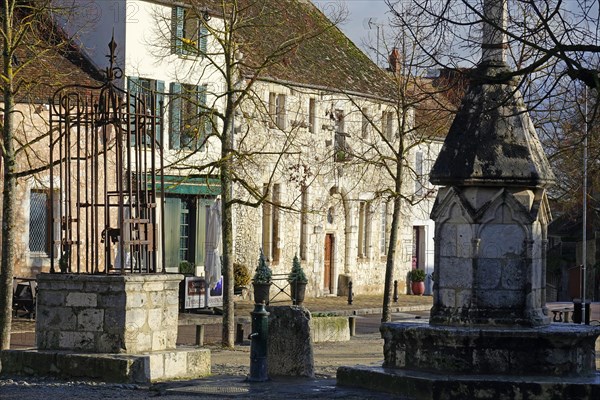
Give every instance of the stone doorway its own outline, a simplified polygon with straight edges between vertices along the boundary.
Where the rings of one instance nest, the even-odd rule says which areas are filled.
[[[328,294],[334,293],[332,274],[333,272],[333,262],[334,234],[326,234],[325,239],[324,264],[324,291],[330,293]]]

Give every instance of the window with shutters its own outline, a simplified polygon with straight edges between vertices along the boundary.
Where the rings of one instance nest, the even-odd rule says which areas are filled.
[[[381,204],[380,227],[380,240],[379,245],[380,249],[380,255],[387,255],[387,237],[388,215],[388,202],[384,202]]]
[[[170,89],[171,94],[170,107],[170,143],[169,147],[172,149],[183,149],[194,150],[203,148],[207,138],[212,132],[214,121],[212,117],[213,113],[207,105],[207,85],[200,86],[172,83]]]
[[[316,99],[314,98],[310,98],[309,101],[309,132],[314,134],[317,130],[316,106]]]
[[[176,54],[198,56],[204,56],[207,52],[207,44],[209,32],[206,26],[206,22],[200,19],[194,9],[177,6],[172,8],[172,15],[171,19],[172,27],[172,52]]]
[[[280,211],[279,207],[280,199],[280,184],[274,184],[272,189],[271,196],[267,196],[266,200],[263,204],[263,218],[262,231],[263,253],[267,259],[267,260],[275,263],[279,262],[280,254],[279,247],[280,231],[279,233],[280,215]],[[268,186],[264,184],[263,191],[266,193]]]
[[[424,188],[425,178],[423,174],[424,170],[423,165],[424,167],[423,152],[418,150],[415,155],[415,175],[416,173],[415,182],[415,195],[420,196],[424,195]]]
[[[163,112],[164,90],[164,82],[162,81],[137,77],[128,77],[128,89],[130,96],[130,111],[131,115],[130,120],[131,127],[130,138],[130,144],[133,146],[139,139],[143,145],[148,146],[152,144],[153,133],[157,146],[161,146],[161,126],[160,122]],[[148,118],[149,114],[155,118]]]
[[[333,119],[335,123],[334,150],[334,160],[337,162],[343,162],[348,161],[352,158],[351,149],[348,143],[346,138],[350,136],[346,133],[345,122],[345,116],[343,110],[336,109],[334,113]]]
[[[358,258],[368,258],[369,254],[371,235],[371,230],[370,228],[371,224],[370,205],[368,202],[362,201],[359,204],[358,249]]]
[[[362,121],[361,128],[361,135],[363,139],[368,138],[369,135],[371,131],[371,117],[369,109],[367,107],[363,107],[361,110]]]
[[[204,264],[205,254],[205,246],[208,211],[212,200],[206,198],[195,196],[176,196],[168,195],[165,199],[164,208],[165,206],[165,251],[166,267],[172,270],[179,267],[179,264],[183,261],[187,261],[197,266]]]
[[[394,112],[392,111],[384,111],[382,114],[382,133],[388,141],[389,140],[393,140],[394,136],[393,129],[394,131]]]
[[[277,128],[282,130],[286,129],[286,96],[283,94],[272,93],[272,91],[269,95],[269,115],[270,113],[269,126],[271,128]]]

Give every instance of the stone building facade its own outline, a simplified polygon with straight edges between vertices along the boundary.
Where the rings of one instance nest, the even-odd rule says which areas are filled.
[[[383,164],[394,164],[391,150],[404,140],[402,206],[394,276],[405,291],[406,273],[413,267],[433,271],[433,226],[429,216],[436,190],[428,184],[428,172],[442,144],[439,138],[422,135],[400,135],[403,114],[407,116],[405,130],[411,131],[416,117],[413,110],[398,108],[392,75],[378,67],[351,42],[334,26],[315,36],[264,70],[257,80],[242,67],[235,81],[241,91],[251,82],[253,91],[236,110],[233,130],[236,151],[254,157],[236,166],[238,174],[249,182],[256,195],[264,192],[267,201],[255,207],[234,206],[234,260],[253,270],[262,248],[276,274],[288,274],[293,256],[297,253],[309,277],[308,295],[344,294],[351,279],[356,294],[382,292],[392,213],[391,189],[395,184]],[[59,22],[96,66],[106,65],[106,45],[114,36],[117,46],[117,63],[123,72],[122,89],[155,97],[158,111],[163,117],[162,144],[166,163],[164,200],[167,241],[164,249],[167,271],[176,272],[181,261],[190,261],[201,275],[206,249],[206,210],[219,194],[218,172],[209,166],[220,158],[221,146],[217,133],[226,131],[217,118],[200,127],[205,139],[197,148],[184,140],[184,88],[193,87],[199,102],[211,109],[224,110],[226,81],[218,67],[224,65],[222,50],[223,38],[218,36],[226,24],[215,2],[193,2],[199,9],[188,2],[130,0],[117,2],[80,2],[81,10],[95,9],[93,22],[79,14]],[[255,64],[271,42],[278,43],[305,28],[296,24],[301,14],[310,20],[310,27],[331,23],[310,3],[290,0],[271,4],[282,23],[268,32],[242,31],[243,65]],[[242,185],[234,185],[234,195],[243,202],[252,200]],[[199,35],[187,37],[191,20]],[[198,56],[185,49],[191,44],[204,55]],[[271,40],[254,40],[267,35]],[[182,234],[184,216],[186,235]]]

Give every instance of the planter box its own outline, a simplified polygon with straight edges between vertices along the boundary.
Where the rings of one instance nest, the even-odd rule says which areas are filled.
[[[310,321],[311,325],[311,336],[314,343],[326,342],[350,341],[350,335],[349,320],[347,316],[321,316],[313,314]]]

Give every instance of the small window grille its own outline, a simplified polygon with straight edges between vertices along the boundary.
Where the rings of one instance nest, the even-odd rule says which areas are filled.
[[[32,190],[30,198],[29,248],[31,252],[40,252],[49,253],[49,240],[50,236],[49,227],[49,192],[42,190]]]

